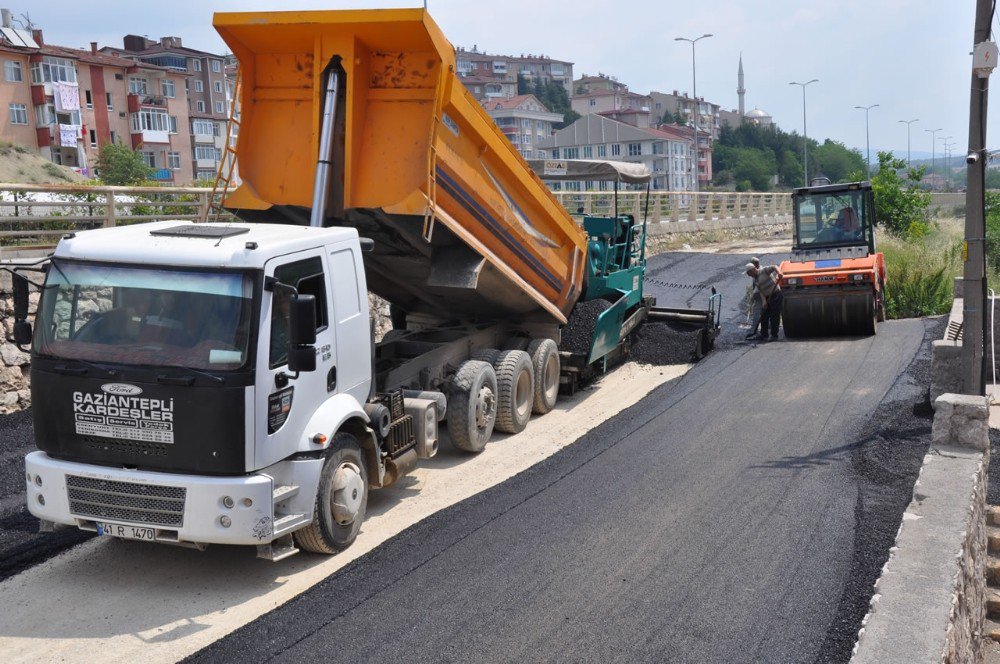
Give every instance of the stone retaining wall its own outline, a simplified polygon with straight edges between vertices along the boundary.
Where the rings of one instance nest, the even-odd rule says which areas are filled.
[[[7,341],[8,336],[12,334],[13,322],[13,305],[10,286],[10,274],[0,271],[0,415],[30,407],[30,356],[22,352],[15,346]],[[32,301],[37,302],[37,295]]]

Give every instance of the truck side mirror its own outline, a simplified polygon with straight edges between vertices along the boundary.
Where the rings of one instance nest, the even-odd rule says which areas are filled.
[[[316,330],[317,320],[315,295],[297,294],[290,299],[289,322],[289,341],[291,346],[302,346],[314,344],[316,340]]]
[[[289,348],[287,362],[289,371],[296,373],[303,372],[311,372],[316,370],[316,351],[314,346],[309,345],[303,346],[293,346]]]
[[[16,345],[23,346],[30,344],[32,336],[32,325],[27,321],[29,309],[29,281],[17,273],[13,273],[12,277],[14,313],[13,340]]]

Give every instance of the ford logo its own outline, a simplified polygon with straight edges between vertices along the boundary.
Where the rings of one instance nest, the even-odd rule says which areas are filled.
[[[109,383],[101,386],[101,390],[106,393],[115,395],[134,396],[142,394],[143,390],[139,387],[134,385],[122,383]]]

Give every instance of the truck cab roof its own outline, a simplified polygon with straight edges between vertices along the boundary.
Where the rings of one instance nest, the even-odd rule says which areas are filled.
[[[57,246],[54,256],[60,258],[134,264],[143,263],[191,267],[260,268],[271,258],[341,241],[358,239],[358,232],[352,228],[318,228],[293,225],[240,223],[222,224],[195,224],[191,221],[167,221],[85,231],[65,236]]]

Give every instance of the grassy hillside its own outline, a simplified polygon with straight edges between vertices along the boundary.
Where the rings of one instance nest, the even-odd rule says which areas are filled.
[[[64,184],[81,181],[85,179],[71,169],[53,163],[41,157],[32,149],[21,145],[0,141],[0,183],[37,184]]]

